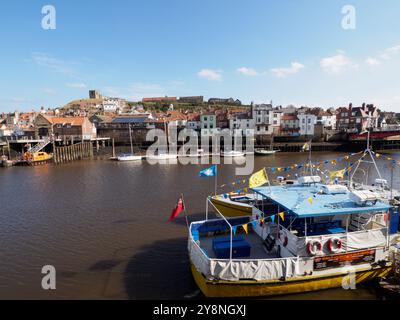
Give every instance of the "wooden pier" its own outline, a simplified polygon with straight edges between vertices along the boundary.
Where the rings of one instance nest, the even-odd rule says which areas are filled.
[[[90,142],[83,142],[72,145],[59,147],[55,146],[53,148],[54,151],[53,156],[53,160],[55,164],[61,164],[78,160],[89,159],[93,158],[93,144]]]

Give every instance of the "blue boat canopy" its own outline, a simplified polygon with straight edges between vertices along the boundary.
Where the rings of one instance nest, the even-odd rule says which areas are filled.
[[[287,211],[300,218],[356,214],[388,211],[393,207],[382,202],[378,201],[374,204],[360,206],[350,198],[350,192],[337,194],[325,194],[321,193],[323,184],[316,184],[314,185],[293,185],[277,186],[253,188],[253,191],[281,206],[281,211]]]

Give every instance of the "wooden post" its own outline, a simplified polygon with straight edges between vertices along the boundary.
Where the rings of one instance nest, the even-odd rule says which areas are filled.
[[[115,140],[113,137],[112,142],[112,157],[116,158],[114,157],[116,157],[115,150]]]

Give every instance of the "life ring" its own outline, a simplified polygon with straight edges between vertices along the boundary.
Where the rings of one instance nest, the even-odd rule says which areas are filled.
[[[288,244],[288,238],[284,232],[280,231],[278,235],[279,240],[282,242],[284,247],[286,247]]]
[[[342,249],[342,240],[336,237],[329,239],[327,246],[328,245],[329,252],[335,253]]]
[[[311,240],[313,241],[309,241],[307,245],[307,249],[308,253],[314,256],[322,252],[322,243],[320,241],[316,240]]]

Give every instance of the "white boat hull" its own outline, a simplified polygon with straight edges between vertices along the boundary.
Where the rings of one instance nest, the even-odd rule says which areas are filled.
[[[134,161],[140,161],[142,160],[142,156],[126,156],[122,157],[117,157],[117,161],[123,162]]]
[[[237,151],[232,151],[228,152],[221,152],[221,156],[224,157],[232,157],[230,158],[239,157],[245,157],[245,153]]]

